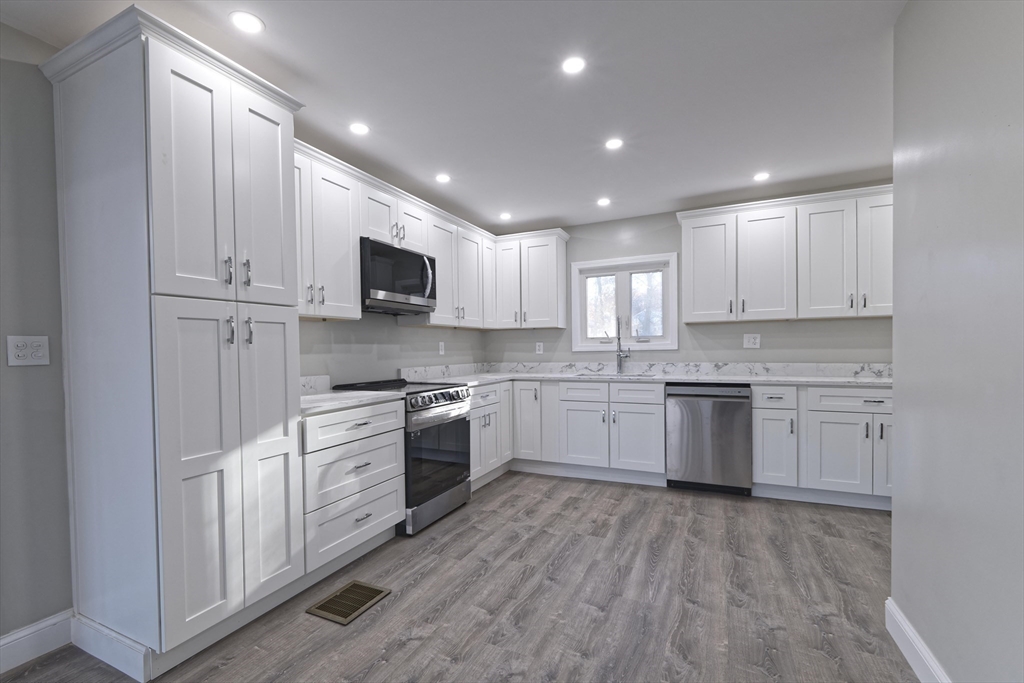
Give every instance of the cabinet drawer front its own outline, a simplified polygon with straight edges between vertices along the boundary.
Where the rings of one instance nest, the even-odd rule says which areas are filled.
[[[610,402],[648,404],[665,404],[665,385],[661,383],[645,383],[623,382],[623,383],[609,383],[609,398]]]
[[[797,409],[797,392],[795,386],[763,386],[751,385],[752,408],[762,408]]]
[[[306,418],[304,432],[304,452],[308,453],[372,436],[397,429],[405,429],[405,401],[394,401],[377,405],[334,412]]]
[[[491,384],[493,385],[473,387],[470,390],[470,407],[473,409],[494,404],[500,400],[500,384]]]
[[[808,409],[812,411],[833,411],[892,414],[892,389],[841,388],[813,387],[808,390]]]
[[[602,382],[559,382],[559,400],[565,400],[599,402],[608,402],[609,398],[609,387],[608,383]]]
[[[405,476],[401,475],[313,512],[304,516],[306,543],[306,566],[307,572],[319,567],[401,521],[405,519]]]
[[[404,473],[404,430],[395,430],[386,433],[314,452],[304,457],[304,469],[305,512],[310,512],[376,485]]]

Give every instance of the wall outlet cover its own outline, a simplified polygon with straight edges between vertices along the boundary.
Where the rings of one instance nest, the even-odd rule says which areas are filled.
[[[441,356],[445,355],[445,344],[442,340],[440,343],[439,341],[439,355],[442,355]]]
[[[536,346],[535,353],[538,354],[543,354],[543,342],[536,342]]]
[[[755,349],[760,348],[760,334],[744,334],[743,343],[743,348],[750,348]]]
[[[48,336],[7,336],[7,360],[9,366],[49,365],[50,361],[48,341]]]

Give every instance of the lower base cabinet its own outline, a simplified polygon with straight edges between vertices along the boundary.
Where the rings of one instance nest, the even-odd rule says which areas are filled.
[[[753,440],[752,453],[753,465],[752,478],[754,483],[771,484],[798,487],[798,445],[797,422],[798,411],[794,409],[770,409],[754,408],[752,412],[752,424]]]
[[[892,440],[893,420],[892,415],[874,414],[873,419],[874,432],[873,457],[873,495],[892,496],[892,471],[893,463]]]
[[[565,463],[601,467],[609,467],[609,451],[608,404],[577,401],[561,401],[559,429],[560,433],[560,461]]]
[[[514,381],[513,390],[514,457],[518,459],[541,460],[542,456],[541,441],[541,419],[540,382],[532,381]]]
[[[501,464],[500,442],[500,405],[496,403],[489,406],[478,408],[470,412],[470,481],[475,480],[490,472]]]
[[[808,458],[807,469],[808,487],[813,488],[864,494],[873,494],[873,415],[869,414],[817,411],[810,411],[808,415]]]
[[[665,406],[656,404],[610,403],[611,413],[609,466],[613,468],[658,473],[665,473]]]

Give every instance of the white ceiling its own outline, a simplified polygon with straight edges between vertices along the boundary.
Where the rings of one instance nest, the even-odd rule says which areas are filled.
[[[163,0],[136,3],[283,88],[308,105],[296,116],[297,137],[474,223],[499,232],[573,225],[891,178],[892,153],[892,28],[905,0],[672,2],[444,1],[437,0],[352,2]],[[0,20],[56,46],[65,47],[131,3],[121,0],[2,0]],[[238,33],[228,21],[229,12],[243,8],[263,18],[268,30],[254,37]],[[576,53],[587,60],[587,69],[573,78],[560,71],[561,60]],[[370,135],[358,138],[347,130],[354,119],[370,125]],[[622,149],[609,153],[602,144],[613,135],[626,141]],[[755,184],[751,176],[764,169],[773,175],[767,183]],[[453,178],[443,187],[432,179],[442,170]],[[601,209],[594,204],[601,195],[611,197],[611,206]],[[499,222],[501,211],[511,211],[513,221]]]

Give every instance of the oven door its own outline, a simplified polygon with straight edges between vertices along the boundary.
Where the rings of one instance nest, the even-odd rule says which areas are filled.
[[[467,406],[465,411],[458,411],[450,420],[439,422],[422,421],[428,424],[421,427],[415,423],[416,418],[412,417],[407,425],[405,445],[406,473],[406,504],[409,509],[415,508],[461,484],[470,477],[470,425]]]

